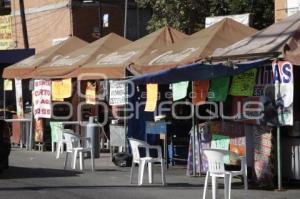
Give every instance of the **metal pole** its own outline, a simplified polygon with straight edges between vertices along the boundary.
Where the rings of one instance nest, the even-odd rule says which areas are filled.
[[[198,128],[197,125],[195,115],[196,105],[194,105],[193,108],[193,133],[192,140],[193,160],[193,176],[196,176],[196,145],[195,147],[196,139],[195,141],[196,135],[196,128]]]
[[[6,118],[6,92],[4,88],[4,86],[3,87],[3,106],[4,112],[3,110],[3,115],[4,119],[3,117],[4,121]],[[4,85],[4,83],[2,84]]]
[[[19,0],[20,12],[21,20],[22,28],[23,36],[24,44],[24,48],[28,49],[29,47],[28,36],[27,29],[26,20],[24,6],[24,2],[23,0]]]
[[[196,129],[197,128],[196,124],[196,120],[195,115],[196,105],[193,105],[192,109],[193,113],[192,123],[193,127],[191,128],[193,128],[192,143],[192,151],[193,159],[192,157],[193,163],[193,176],[196,176],[196,159],[195,154],[196,156],[195,149],[196,151],[195,145]],[[192,83],[192,89],[194,86],[194,80]]]
[[[278,169],[277,167],[278,175],[278,190],[281,191],[282,189],[282,177],[281,173],[282,175],[281,170],[281,142],[280,127],[277,127],[277,165]]]
[[[124,117],[124,121],[125,137],[125,152],[129,151],[127,149],[127,141],[126,143],[127,137],[127,131],[128,133],[127,128],[128,128],[127,121],[128,123],[127,118],[128,120],[127,116],[127,112],[128,96],[128,88],[127,79],[125,82],[125,102]]]
[[[124,10],[125,8],[124,13],[124,38],[126,38],[127,34],[126,36],[127,30],[127,12],[128,4],[128,0],[125,0],[125,6]]]

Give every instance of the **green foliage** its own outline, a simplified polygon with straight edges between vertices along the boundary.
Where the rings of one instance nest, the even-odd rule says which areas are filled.
[[[138,6],[142,8],[148,7],[152,9],[153,13],[148,25],[147,29],[151,32],[156,30],[166,25],[168,25],[174,28],[184,32],[190,34],[204,27],[205,21],[205,17],[210,16],[216,16],[233,14],[252,13],[253,15],[253,27],[260,29],[265,27],[273,23],[274,19],[273,14],[274,16],[274,0],[136,0]]]

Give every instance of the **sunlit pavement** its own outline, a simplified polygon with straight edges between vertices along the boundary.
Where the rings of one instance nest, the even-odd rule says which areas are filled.
[[[66,199],[73,198],[88,199],[92,198],[115,199],[155,198],[164,199],[191,199],[202,198],[203,186],[204,177],[189,177],[185,175],[186,170],[182,167],[173,167],[167,171],[167,181],[168,185],[165,187],[160,186],[160,176],[159,169],[155,170],[154,185],[147,185],[139,187],[135,185],[130,185],[129,178],[130,168],[122,168],[114,166],[111,162],[109,154],[101,154],[101,157],[95,161],[96,169],[95,173],[90,171],[89,159],[85,161],[85,172],[70,169],[70,164],[67,170],[63,170],[64,160],[64,153],[59,160],[55,159],[55,154],[50,152],[45,152],[27,151],[14,148],[10,157],[10,169],[3,172],[0,176],[0,199],[6,199],[21,198],[40,199],[47,198],[51,199],[62,198]],[[270,198],[274,199],[291,198],[300,198],[300,189],[291,189],[282,192],[274,191],[252,190],[244,191],[242,184],[238,178],[234,182],[232,192],[232,198]],[[223,190],[221,184],[218,193],[218,198],[223,198]],[[207,198],[211,198],[210,190],[207,195]],[[145,175],[145,183],[147,180],[147,175]]]

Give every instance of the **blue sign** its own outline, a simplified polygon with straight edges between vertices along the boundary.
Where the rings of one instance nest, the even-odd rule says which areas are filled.
[[[166,134],[167,130],[166,125],[167,127],[166,122],[146,122],[146,134]]]

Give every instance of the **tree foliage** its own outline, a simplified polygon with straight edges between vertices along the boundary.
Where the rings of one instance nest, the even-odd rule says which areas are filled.
[[[138,6],[142,8],[148,7],[152,9],[152,17],[148,23],[148,30],[151,32],[156,30],[166,25],[172,26],[174,28],[190,34],[204,27],[205,21],[205,17],[210,16],[219,16],[235,14],[252,13],[253,17],[253,21],[252,25],[254,28],[261,29],[273,23],[274,19],[274,0],[136,0]]]

